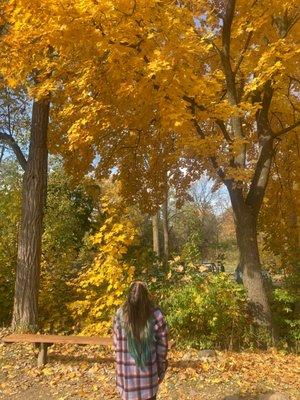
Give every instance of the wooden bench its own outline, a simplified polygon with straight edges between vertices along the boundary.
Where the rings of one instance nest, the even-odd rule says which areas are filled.
[[[7,343],[32,343],[39,347],[38,360],[37,359],[38,366],[46,365],[47,361],[47,349],[49,345],[56,344],[67,344],[88,345],[111,346],[113,345],[112,338],[108,337],[99,337],[77,336],[50,335],[37,334],[12,334],[2,338],[2,342]]]

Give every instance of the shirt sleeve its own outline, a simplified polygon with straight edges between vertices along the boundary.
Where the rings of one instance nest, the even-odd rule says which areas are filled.
[[[156,349],[158,369],[158,375],[161,381],[164,377],[168,363],[167,364],[168,342],[168,331],[166,322],[164,317],[161,311],[157,309],[156,313]]]

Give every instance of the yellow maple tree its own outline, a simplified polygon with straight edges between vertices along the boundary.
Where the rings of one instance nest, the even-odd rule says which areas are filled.
[[[109,0],[41,1],[9,0],[3,7],[4,32],[0,48],[2,54],[1,71],[11,85],[26,84],[37,97],[52,92],[52,130],[50,138],[51,150],[63,155],[68,169],[78,178],[93,168],[99,176],[108,176],[114,170],[122,183],[122,194],[145,209],[152,209],[154,198],[159,203],[164,197],[166,171],[169,176],[169,184],[175,186],[180,193],[205,170],[228,189],[234,213],[236,232],[245,287],[261,321],[269,325],[271,321],[270,310],[262,279],[257,241],[257,222],[278,144],[282,136],[300,130],[299,99],[300,80],[299,55],[299,6],[297,1],[255,0],[251,3],[245,0],[209,0],[173,2],[162,0]],[[32,85],[35,70],[39,71],[39,81]]]
[[[89,241],[95,250],[95,257],[92,265],[87,265],[75,280],[70,284],[77,293],[79,299],[70,304],[69,307],[82,333],[97,334],[109,334],[111,327],[111,317],[116,308],[121,305],[124,300],[124,296],[130,284],[134,279],[135,267],[125,258],[129,247],[135,243],[137,239],[137,230],[133,219],[130,215],[130,209],[125,206],[118,195],[115,192],[118,185],[111,185],[107,184],[105,193],[101,198],[100,203],[101,209],[105,216],[104,222],[100,229],[89,237]]]

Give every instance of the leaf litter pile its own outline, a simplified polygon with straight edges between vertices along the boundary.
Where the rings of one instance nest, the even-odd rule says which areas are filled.
[[[216,358],[208,359],[199,358],[199,352],[191,350],[187,352],[172,349],[169,354],[169,368],[165,379],[160,388],[158,400],[221,399],[257,399],[260,394],[274,392],[284,393],[289,399],[294,400],[300,399],[300,357],[292,354],[285,354],[276,350],[234,353],[230,352],[218,352]],[[33,345],[19,344],[4,345],[0,342],[0,399],[28,400],[43,399],[72,400],[101,398],[102,400],[119,399],[115,386],[113,353],[111,349],[105,349],[93,346],[59,345],[51,346],[48,351],[49,357],[48,363],[43,367],[36,367],[37,351]]]

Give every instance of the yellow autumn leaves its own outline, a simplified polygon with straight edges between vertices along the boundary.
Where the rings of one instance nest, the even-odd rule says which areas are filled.
[[[297,2],[282,3],[278,1],[256,2],[251,9],[246,0],[238,0],[231,31],[231,60],[238,100],[236,106],[229,102],[224,70],[220,56],[222,48],[221,25],[217,13],[219,4],[205,1],[191,1],[179,7],[176,3],[152,0],[93,1],[89,0],[63,1],[55,0],[27,2],[11,0],[1,7],[9,28],[0,41],[1,62],[0,70],[10,86],[25,85],[33,96],[38,97],[51,93],[52,106],[51,115],[50,150],[60,153],[64,158],[69,171],[79,178],[92,168],[93,161],[97,155],[101,161],[96,168],[99,174],[107,175],[113,166],[118,165],[118,171],[129,169],[134,180],[126,181],[129,197],[133,189],[135,174],[137,170],[150,185],[152,171],[146,171],[145,163],[157,164],[157,169],[164,169],[164,165],[175,168],[192,154],[196,157],[216,155],[226,173],[229,158],[235,156],[235,150],[240,143],[230,126],[230,119],[235,116],[244,119],[243,134],[250,149],[245,180],[253,176],[252,161],[258,141],[255,135],[255,115],[261,105],[259,95],[267,81],[271,79],[281,100],[280,108],[283,112],[279,119],[273,116],[271,128],[280,129],[280,123],[290,122],[291,106],[286,94],[289,87],[289,76],[295,73],[299,64],[299,30],[295,24],[284,38],[278,20],[292,19],[296,12]],[[223,122],[231,136],[230,147],[215,123],[218,119]],[[201,125],[206,138],[200,141],[193,121]],[[230,169],[230,176],[240,180],[242,171]],[[203,163],[203,168],[212,170],[207,159]],[[293,98],[293,106],[296,111],[299,99]],[[131,132],[139,132],[134,141]],[[161,154],[157,149],[169,149]],[[192,105],[194,101],[197,106],[193,112]]]
[[[136,240],[137,230],[132,219],[128,217],[128,209],[120,202],[118,198],[104,195],[101,201],[102,209],[105,213],[106,217],[104,222],[98,232],[92,235],[90,239],[96,250],[96,255],[92,264],[87,266],[85,270],[79,276],[73,284],[81,300],[76,301],[70,305],[70,309],[74,316],[80,317],[82,322],[80,327],[83,333],[96,334],[108,334],[111,327],[111,317],[113,312],[124,300],[124,294],[134,278],[135,268],[124,258],[130,245]]]

